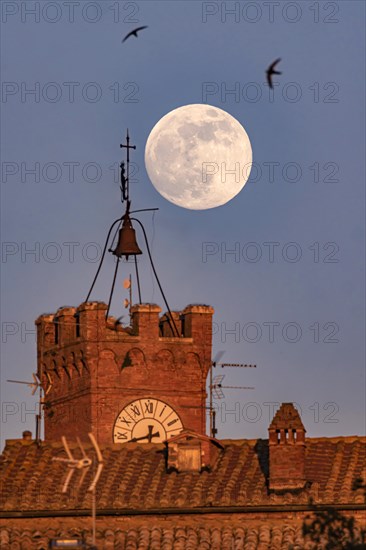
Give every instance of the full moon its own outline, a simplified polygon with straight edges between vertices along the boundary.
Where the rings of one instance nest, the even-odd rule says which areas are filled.
[[[193,104],[180,107],[163,116],[153,128],[147,140],[145,151],[145,164],[148,175],[156,190],[166,199],[176,205],[187,209],[200,210],[218,207],[228,202],[242,190],[249,176],[252,162],[252,150],[249,138],[243,126],[233,117],[222,109],[204,104]]]

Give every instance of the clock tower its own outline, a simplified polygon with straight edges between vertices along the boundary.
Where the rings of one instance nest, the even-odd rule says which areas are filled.
[[[46,392],[43,400],[45,440],[58,440],[62,437],[86,439],[88,432],[93,432],[98,442],[127,444],[131,442],[151,443],[164,441],[186,429],[202,434],[206,433],[206,380],[211,364],[212,324],[213,307],[205,305],[189,305],[183,311],[171,313],[180,336],[173,334],[168,314],[162,316],[160,307],[153,304],[138,304],[131,308],[131,325],[123,328],[113,317],[106,317],[107,305],[101,302],[84,302],[78,307],[60,307],[56,313],[42,315],[36,320],[37,336],[38,375]]]
[[[137,147],[131,144],[127,129],[126,144],[119,145],[126,150],[127,160],[121,163],[120,181],[121,200],[125,207],[124,215],[113,222],[110,227],[99,267],[85,302],[77,307],[60,307],[56,313],[41,315],[37,320],[37,375],[43,388],[42,404],[44,416],[45,440],[59,440],[62,436],[85,439],[91,431],[97,440],[101,444],[156,443],[161,442],[178,435],[185,428],[205,436],[206,426],[206,380],[211,364],[212,326],[213,307],[203,305],[189,305],[181,312],[171,312],[157,277],[143,223],[130,215],[142,210],[132,210],[129,189],[129,154]],[[124,327],[109,314],[119,263],[122,257],[134,257],[139,298],[139,304],[130,308],[130,326]],[[142,303],[136,256],[142,254],[132,224],[133,220],[141,226],[152,269],[163,297],[168,312],[160,317],[161,308],[154,304]],[[116,258],[115,271],[108,305],[89,299],[102,265],[111,235],[116,225],[119,229],[117,246],[113,249],[114,237],[108,249]]]

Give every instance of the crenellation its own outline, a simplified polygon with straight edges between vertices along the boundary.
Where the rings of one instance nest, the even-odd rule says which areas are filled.
[[[63,307],[58,309],[54,317],[53,322],[55,325],[55,344],[60,346],[64,346],[71,342],[75,341],[76,335],[76,321],[75,317],[76,307]]]
[[[169,337],[170,338],[180,338],[184,337],[184,333],[183,329],[184,325],[184,316],[182,316],[181,312],[176,311],[172,311],[170,316],[167,312],[159,318],[159,336],[163,338]]]
[[[131,326],[123,328],[114,317],[105,318],[107,307],[103,302],[88,302],[75,307],[62,307],[54,314],[43,315],[37,319],[38,351],[38,372],[47,371],[52,378],[52,386],[47,396],[48,413],[45,417],[46,440],[53,440],[69,433],[81,435],[89,430],[94,430],[100,442],[109,444],[112,440],[114,423],[120,411],[134,399],[148,397],[168,402],[180,417],[184,426],[204,435],[206,428],[206,378],[211,362],[212,317],[213,307],[197,305],[190,305],[181,312],[176,311],[172,313],[181,333],[179,337],[173,335],[165,314],[160,318],[161,308],[154,304],[137,304],[131,308]],[[64,415],[65,406],[72,409],[76,425],[71,426],[69,420],[70,414]],[[102,396],[109,402],[101,414],[98,396]],[[43,387],[48,381],[42,377]],[[83,415],[83,421],[78,421],[79,415]],[[86,414],[82,410],[83,406],[87,408]],[[77,397],[81,391],[83,398]]]

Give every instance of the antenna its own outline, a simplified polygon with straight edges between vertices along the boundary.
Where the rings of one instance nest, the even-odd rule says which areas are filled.
[[[213,394],[216,399],[223,399],[225,396],[223,390],[222,392],[222,388],[227,389],[255,389],[254,387],[240,386],[223,386],[221,382],[222,382],[225,377],[225,375],[218,375],[220,376],[215,376],[213,379],[212,390]]]
[[[72,477],[76,470],[83,470],[77,486],[78,490],[80,488],[89,469],[93,463],[92,459],[88,457],[78,436],[76,439],[82,455],[82,458],[76,459],[71,452],[65,436],[64,435],[61,439],[68,458],[57,457],[53,457],[52,460],[66,463],[69,469],[62,489],[62,493],[66,493]],[[87,433],[96,453],[98,466],[93,479],[88,489],[88,491],[92,492],[92,525],[93,529],[92,544],[96,545],[96,485],[100,477],[104,464],[102,454],[94,436],[91,432]]]
[[[40,382],[38,379],[36,374],[34,373],[32,373],[33,378],[33,382],[20,381],[16,380],[7,380],[7,382],[13,383],[24,384],[32,388],[32,395],[34,395],[37,390],[40,386]]]
[[[46,371],[46,375],[48,382],[48,386],[44,391],[41,381],[36,373],[32,373],[33,382],[20,381],[16,380],[7,380],[7,382],[27,385],[28,387],[32,388],[32,394],[33,396],[36,392],[38,388],[40,392],[39,397],[39,410],[37,415],[36,413],[36,441],[40,441],[40,437],[41,425],[40,427],[41,419],[42,405],[44,405],[44,397],[48,394],[51,389],[52,385],[52,380],[50,374]]]
[[[225,396],[222,389],[254,389],[254,387],[234,386],[223,386],[222,383],[225,375],[220,375],[213,377],[213,369],[217,366],[221,366],[221,368],[227,367],[246,368],[256,368],[257,365],[237,363],[218,363],[218,360],[224,355],[225,351],[219,351],[211,363],[210,374],[210,382],[209,386],[210,394],[210,401],[209,405],[210,417],[210,433],[211,437],[215,437],[218,431],[216,427],[216,412],[213,407],[213,396],[216,399],[223,399]]]

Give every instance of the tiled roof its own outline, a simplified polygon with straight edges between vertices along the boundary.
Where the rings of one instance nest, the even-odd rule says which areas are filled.
[[[302,550],[315,547],[308,540],[304,540],[302,532],[303,521],[299,519],[277,519],[277,521],[267,521],[259,518],[255,521],[237,520],[228,522],[224,520],[209,521],[205,518],[195,522],[190,517],[190,522],[179,519],[174,522],[165,519],[149,521],[141,520],[128,525],[113,518],[108,521],[98,517],[96,532],[96,545],[99,550],[262,550]],[[91,544],[91,524],[89,516],[86,521],[73,520],[73,525],[62,524],[57,526],[44,521],[30,524],[28,520],[11,520],[12,525],[0,525],[0,546],[2,550],[47,550],[50,539],[61,538],[83,538],[87,545]],[[361,523],[354,530],[355,536],[360,537]]]
[[[303,491],[280,494],[268,491],[268,440],[249,440],[221,441],[223,447],[212,471],[179,473],[175,471],[167,471],[164,445],[133,444],[103,446],[102,451],[105,465],[97,486],[97,511],[110,510],[132,511],[207,508],[207,512],[214,507],[239,507],[307,504],[311,497],[314,502],[326,504],[363,504],[363,491],[352,489],[354,479],[361,477],[366,478],[366,438],[350,437],[306,439],[306,476],[308,483]],[[39,446],[35,441],[9,440],[0,459],[1,496],[0,501],[0,510],[6,511],[69,510],[81,510],[90,509],[91,497],[87,490],[92,480],[92,471],[88,472],[80,488],[77,487],[81,471],[76,471],[67,494],[61,493],[67,470],[66,463],[53,461],[52,457],[67,457],[61,443],[50,443],[42,442]],[[75,450],[75,455],[80,457],[80,451]],[[93,452],[91,447],[88,454]]]
[[[128,529],[113,529],[106,527],[97,531],[97,540],[98,548],[125,550],[217,550],[267,550],[268,548],[281,550],[289,548],[293,550],[304,549],[301,524],[295,526],[287,525],[274,525],[268,524],[245,526],[238,524],[234,526],[216,527],[197,526],[191,527],[185,526],[147,527],[142,525]],[[60,535],[62,531],[55,529],[41,529],[32,528],[23,530],[0,528],[0,545],[3,550],[14,548],[35,549],[48,548],[48,541]],[[82,530],[74,529],[72,534],[81,536]],[[90,541],[89,537],[85,540]]]

